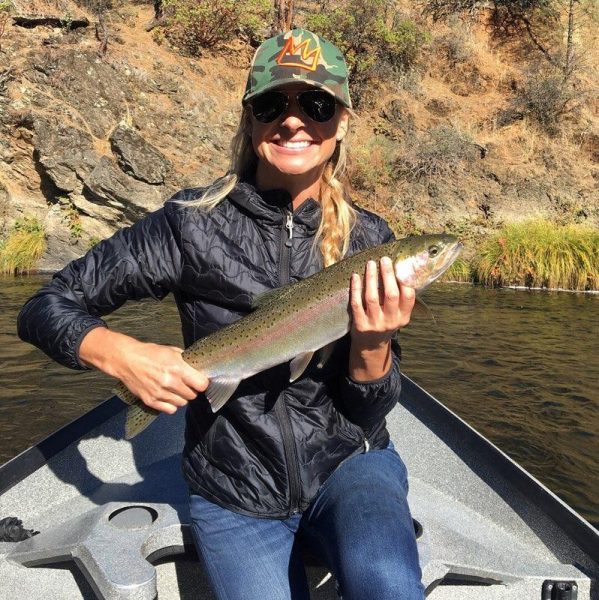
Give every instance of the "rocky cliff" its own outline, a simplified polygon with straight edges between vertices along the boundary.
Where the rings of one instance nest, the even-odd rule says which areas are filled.
[[[147,7],[128,7],[111,13],[111,46],[106,56],[100,57],[94,28],[82,26],[69,30],[44,24],[28,28],[12,25],[3,39],[0,68],[0,210],[4,234],[19,216],[35,216],[44,224],[49,249],[38,267],[52,271],[83,252],[95,241],[158,207],[180,187],[205,184],[223,173],[227,165],[227,148],[238,119],[239,90],[243,79],[242,68],[232,68],[225,56],[207,58],[211,70],[209,77],[202,67],[202,61],[185,59],[155,44],[142,25],[149,19]],[[236,60],[245,64],[248,54],[242,49]]]

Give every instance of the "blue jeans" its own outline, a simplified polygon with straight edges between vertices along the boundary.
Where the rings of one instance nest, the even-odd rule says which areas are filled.
[[[422,600],[424,595],[413,524],[406,499],[408,488],[406,468],[391,444],[388,448],[358,455],[346,461],[327,479],[306,511],[283,520],[267,519],[245,516],[220,507],[197,495],[192,495],[190,501],[192,529],[195,544],[218,600],[309,600],[307,579],[302,559],[304,548],[321,559],[335,577],[342,600]]]

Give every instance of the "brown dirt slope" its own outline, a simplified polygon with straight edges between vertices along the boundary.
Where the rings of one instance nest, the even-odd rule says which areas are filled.
[[[69,20],[87,16],[91,25],[71,30],[49,24],[27,28],[8,23],[0,40],[0,239],[8,234],[15,221],[27,215],[39,218],[48,234],[48,252],[40,267],[53,269],[85,251],[91,243],[156,207],[179,187],[206,184],[227,170],[227,146],[236,126],[251,49],[239,42],[197,58],[182,57],[145,27],[154,15],[150,4],[120,1],[105,15],[109,38],[107,54],[101,56],[94,26],[97,17],[69,0],[13,1],[18,13],[49,15]],[[446,229],[472,239],[503,223],[539,215],[559,222],[581,221],[599,226],[599,102],[597,98],[597,53],[590,29],[578,28],[576,38],[586,62],[577,71],[575,94],[556,131],[549,136],[530,117],[514,114],[510,104],[526,83],[531,67],[543,63],[522,40],[494,40],[486,14],[434,24],[415,13],[409,2],[398,6],[428,29],[430,37],[417,69],[377,88],[363,104],[353,128],[351,174],[356,201],[385,215],[399,233]],[[154,166],[159,176],[148,177]]]

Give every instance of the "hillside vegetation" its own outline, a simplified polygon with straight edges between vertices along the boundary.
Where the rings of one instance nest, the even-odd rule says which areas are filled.
[[[292,21],[322,34],[344,50],[352,73],[352,94],[358,115],[352,126],[350,176],[354,201],[385,216],[398,235],[445,230],[464,238],[466,262],[474,259],[483,239],[491,239],[507,225],[542,219],[551,226],[582,225],[585,233],[599,227],[599,105],[595,33],[599,19],[594,2],[545,0],[448,1],[328,0],[296,2]],[[212,3],[205,0],[165,0],[160,4],[136,0],[0,0],[0,238],[10,240],[26,218],[41,222],[47,244],[40,268],[54,269],[83,252],[98,239],[155,208],[182,185],[205,185],[226,171],[228,143],[239,117],[239,103],[253,50],[270,32],[275,17],[271,0]],[[583,287],[596,286],[597,258],[589,257],[594,276],[588,272]]]

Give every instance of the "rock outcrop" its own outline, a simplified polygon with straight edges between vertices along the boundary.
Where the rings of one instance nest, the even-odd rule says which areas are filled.
[[[121,29],[120,45],[114,43],[105,57],[100,57],[91,27],[70,32],[39,22],[34,29],[12,28],[4,40],[0,56],[11,56],[9,67],[0,70],[0,235],[11,227],[15,220],[27,214],[42,221],[47,235],[47,253],[40,265],[43,269],[56,269],[87,250],[96,240],[156,209],[179,188],[191,185],[205,185],[224,172],[228,161],[226,149],[237,119],[239,96],[243,86],[242,77],[225,92],[205,84],[205,72],[196,61],[182,61],[164,48],[148,54],[149,33],[141,33],[145,40],[131,39],[128,26],[112,27],[112,33]]]

